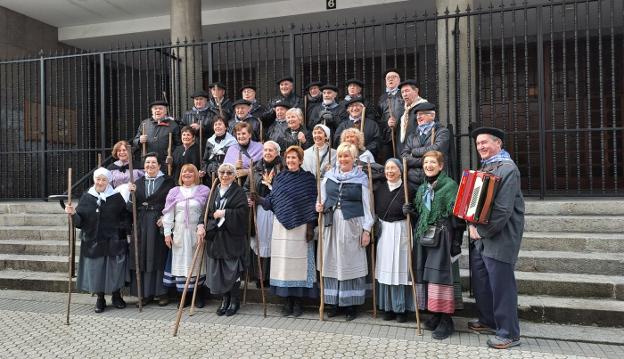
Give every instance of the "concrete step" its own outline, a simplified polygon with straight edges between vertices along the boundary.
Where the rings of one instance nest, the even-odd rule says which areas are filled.
[[[555,215],[551,216],[539,215],[525,215],[525,226],[524,230],[528,232],[556,232],[599,233],[622,233],[624,230],[624,216],[592,215]]]
[[[56,226],[67,225],[68,221],[68,216],[62,213],[58,214],[25,213],[20,213],[16,214],[0,214],[0,226]]]
[[[624,277],[620,276],[612,276],[564,273],[541,273],[516,271],[515,275],[519,294],[532,295],[544,295],[561,297],[580,298],[600,298],[624,300]],[[470,279],[468,269],[460,269],[463,288],[469,288]]]
[[[5,289],[15,289],[37,291],[60,292],[67,292],[68,286],[68,276],[67,269],[63,272],[38,272],[22,270],[7,269],[3,270],[0,270],[0,288]],[[75,283],[75,277],[71,281]]]
[[[0,270],[8,269],[38,272],[67,272],[68,268],[68,263],[67,256],[26,255],[6,254],[0,254]],[[78,263],[78,256],[76,256],[76,263]]]
[[[618,216],[624,216],[624,199],[592,198],[559,199],[543,200],[532,198],[525,198],[525,214],[530,215],[595,215]]]
[[[43,255],[53,255],[60,256],[67,255],[68,251],[68,245],[67,240],[22,240],[19,239],[15,240],[0,240],[0,253],[9,254]],[[76,243],[77,252],[79,250],[80,242],[79,239]]]
[[[618,253],[624,252],[624,233],[579,233],[569,232],[565,233],[545,232],[524,232],[521,249],[526,250],[559,251],[563,249],[574,252],[595,252]]]
[[[31,213],[46,214],[55,214],[64,213],[58,202],[34,201],[21,201],[19,202],[6,202],[0,203],[0,213],[5,214]],[[76,198],[74,200],[76,201],[80,198]]]
[[[20,239],[35,240],[67,240],[68,236],[68,230],[66,226],[0,226],[0,240]],[[77,236],[78,239],[79,230],[76,230]]]
[[[593,253],[573,252],[551,251],[529,251],[521,250],[519,254],[516,266],[516,271],[529,272],[563,273],[580,274],[591,274],[611,276],[621,276],[624,272],[624,253]],[[468,268],[468,249],[463,249],[460,259],[460,268]]]

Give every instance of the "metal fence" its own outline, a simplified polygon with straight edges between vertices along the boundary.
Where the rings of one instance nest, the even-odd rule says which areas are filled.
[[[293,74],[300,90],[306,82],[318,80],[343,86],[347,78],[358,77],[366,84],[364,95],[374,103],[384,90],[383,71],[393,66],[406,78],[418,79],[421,95],[437,105],[440,122],[454,126],[461,167],[476,167],[476,157],[468,136],[470,124],[498,126],[509,133],[505,145],[520,168],[524,193],[531,196],[622,196],[624,192],[623,108],[624,104],[624,8],[622,0],[602,1],[556,2],[448,10],[442,13],[409,15],[382,22],[364,18],[338,23],[309,24],[289,29],[268,29],[251,32],[226,34],[215,41],[183,41],[173,44],[146,44],[95,52],[42,54],[38,57],[0,61],[0,199],[45,198],[48,194],[65,192],[67,167],[73,167],[77,179],[89,173],[97,164],[97,153],[106,158],[116,140],[132,138],[140,121],[148,116],[148,102],[167,96],[172,105],[172,115],[178,117],[193,104],[187,94],[214,81],[225,82],[229,98],[239,98],[238,88],[245,83],[256,83],[258,99],[263,103],[277,92],[275,80],[285,74]],[[89,184],[78,180],[78,191]]]

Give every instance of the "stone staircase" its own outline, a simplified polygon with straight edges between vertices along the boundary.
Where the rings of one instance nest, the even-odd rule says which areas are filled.
[[[523,242],[516,270],[519,292],[519,314],[522,319],[537,322],[547,322],[615,327],[624,327],[624,200],[598,199],[559,200],[542,201],[528,199],[527,203],[526,224]],[[47,291],[65,291],[67,287],[67,219],[57,203],[33,202],[17,202],[13,203],[0,203],[0,288]],[[458,316],[472,317],[475,313],[474,301],[467,291],[464,296],[466,307]],[[464,288],[468,288],[469,281],[467,259],[468,252],[465,248],[460,263]],[[250,285],[249,300],[256,301],[260,296],[254,285]]]

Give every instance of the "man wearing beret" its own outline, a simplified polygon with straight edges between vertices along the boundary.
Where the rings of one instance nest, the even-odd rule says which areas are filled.
[[[243,99],[239,99],[233,103],[234,111],[235,114],[233,118],[228,124],[228,132],[235,136],[234,129],[237,123],[242,122],[246,122],[250,124],[252,129],[252,140],[256,142],[260,142],[261,137],[261,133],[263,130],[260,120],[250,115],[251,102]]]
[[[173,133],[171,146],[172,150],[177,146],[181,144],[180,129],[175,120],[167,115],[168,102],[160,100],[152,102],[149,106],[151,117],[144,120],[140,123],[132,143],[136,148],[140,148],[144,142],[146,145],[147,153],[156,152],[160,161],[168,163],[167,155],[167,151],[169,147],[169,133]],[[143,134],[143,127],[145,127],[145,134]]]
[[[209,106],[211,110],[216,114],[218,114],[223,117],[228,121],[232,118],[233,114],[233,106],[231,100],[225,97],[226,88],[224,84],[220,82],[214,82],[209,85],[212,97],[209,102]]]
[[[286,76],[277,80],[276,83],[279,87],[279,94],[270,100],[267,106],[267,110],[261,119],[264,125],[268,127],[272,124],[275,119],[274,105],[278,102],[287,102],[293,107],[301,108],[303,112],[303,99],[297,95],[294,89],[294,78],[291,76]]]
[[[205,146],[205,141],[214,133],[213,126],[213,117],[218,114],[211,110],[208,105],[210,97],[209,93],[203,90],[196,91],[190,96],[193,100],[194,105],[192,109],[184,113],[179,124],[182,127],[188,125],[192,127],[196,132],[197,136],[198,136],[200,127],[202,127],[203,135],[202,139],[204,142],[201,146]],[[199,136],[196,140],[199,141]]]
[[[261,119],[263,115],[267,112],[267,109],[257,101],[256,96],[256,86],[251,84],[246,84],[241,87],[239,91],[241,95],[242,99],[243,99],[251,103],[251,107],[249,113],[252,116],[256,118]],[[263,122],[264,128],[268,128],[268,124],[264,123]]]
[[[379,129],[376,122],[368,117],[364,110],[368,111],[368,108],[364,104],[361,97],[349,99],[344,105],[347,109],[349,116],[347,120],[341,122],[336,131],[334,137],[334,147],[337,148],[340,143],[340,139],[342,134],[345,129],[354,127],[362,131],[364,136],[364,144],[367,150],[369,150],[373,156],[377,156],[379,148]],[[362,120],[362,115],[366,116],[363,122]]]
[[[313,108],[319,105],[322,101],[322,93],[319,87],[323,86],[323,83],[319,81],[314,81],[307,84],[304,89],[305,93],[304,105],[305,109],[305,113],[306,119],[309,118],[311,112]]]
[[[362,103],[366,109],[365,113],[366,121],[370,120],[377,121],[377,113],[376,109],[363,95],[364,84],[361,80],[354,78],[346,80],[346,90],[347,94],[344,98],[340,103],[340,105],[347,109],[347,104],[350,100],[354,99],[358,99]]]
[[[473,288],[479,315],[478,319],[468,322],[468,328],[479,333],[493,333],[496,335],[487,341],[488,346],[499,349],[506,349],[520,344],[520,333],[517,309],[517,290],[514,272],[514,267],[517,260],[524,228],[524,215],[525,207],[522,193],[520,172],[508,152],[502,148],[505,136],[504,132],[496,128],[481,127],[471,131],[471,137],[475,139],[477,151],[481,159],[481,171],[488,172],[500,177],[501,180],[495,194],[488,224],[469,224],[469,231],[471,251],[470,258]]]
[[[320,105],[315,107],[311,112],[309,117],[307,119],[307,128],[312,128],[319,123],[328,126],[333,133],[340,123],[349,117],[344,107],[339,105],[336,100],[338,93],[338,87],[331,84],[326,84],[319,89],[322,91],[322,97],[323,99]]]

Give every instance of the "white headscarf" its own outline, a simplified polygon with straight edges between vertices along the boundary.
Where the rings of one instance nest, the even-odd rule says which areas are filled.
[[[110,183],[111,183],[112,179],[112,173],[106,168],[101,167],[97,169],[93,172],[93,177],[94,183],[97,178],[102,176],[107,178],[108,182],[106,189],[102,192],[97,192],[95,184],[87,192],[97,198],[97,202],[98,208],[101,204],[101,203],[106,201],[107,197],[117,193],[112,187]]]

